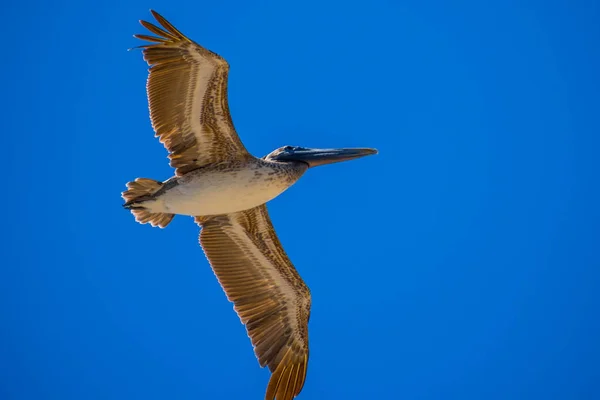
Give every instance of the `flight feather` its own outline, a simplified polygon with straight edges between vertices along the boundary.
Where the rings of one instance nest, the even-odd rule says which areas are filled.
[[[255,354],[261,366],[268,366],[272,374],[264,399],[290,400],[299,394],[305,382],[308,360],[308,324],[311,302],[310,292],[284,251],[274,230],[265,205],[233,214],[206,217],[196,217],[196,222],[201,225],[200,243],[216,276],[246,329],[254,348]]]
[[[157,12],[151,12],[162,28],[146,21],[139,22],[155,36],[139,34],[133,36],[151,43],[142,45],[144,58],[150,67],[146,86],[152,125],[156,135],[169,152],[170,163],[176,170],[177,177],[203,166],[227,160],[238,159],[250,156],[235,131],[229,110],[227,92],[229,66],[226,60],[189,39]]]

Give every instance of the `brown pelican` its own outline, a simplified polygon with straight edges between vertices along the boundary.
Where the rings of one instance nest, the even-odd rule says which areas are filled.
[[[236,133],[229,113],[227,97],[228,63],[221,57],[190,40],[158,13],[150,11],[163,28],[141,20],[142,25],[157,36],[133,35],[152,43],[142,45],[144,58],[150,66],[147,87],[151,122],[157,136],[169,152],[170,165],[175,168],[175,176],[164,182],[143,178],[127,183],[128,190],[122,193],[125,208],[130,209],[138,222],[165,228],[176,214],[193,216],[201,228],[199,241],[217,278],[245,327],[261,367],[268,366],[272,374],[267,387],[265,399],[289,400],[299,395],[305,382],[309,352],[307,328],[311,304],[310,292],[284,251],[274,231],[265,203],[274,198],[291,186],[311,167],[353,159],[377,153],[373,148],[318,149],[288,146],[279,148],[262,158],[257,158],[248,153]]]

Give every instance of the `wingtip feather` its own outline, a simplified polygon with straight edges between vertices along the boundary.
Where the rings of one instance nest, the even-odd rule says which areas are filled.
[[[152,11],[152,13],[157,22],[159,22],[170,34],[175,36],[176,38],[180,40],[184,40],[188,42],[192,41],[188,38],[172,24],[164,17],[156,11]]]
[[[299,358],[295,358],[292,350],[288,349],[286,355],[278,367],[274,372],[268,384],[265,396],[265,400],[293,400],[303,389],[306,377],[307,365],[307,356],[306,354]]]

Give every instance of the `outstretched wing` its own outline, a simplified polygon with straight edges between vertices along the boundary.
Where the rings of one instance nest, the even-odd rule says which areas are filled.
[[[266,392],[266,400],[290,400],[299,394],[305,382],[309,352],[308,347],[308,324],[311,302],[310,292],[284,251],[275,233],[265,205],[233,214],[195,218],[201,226],[200,242],[217,278],[246,328],[261,366],[268,366],[272,374]]]
[[[156,135],[169,151],[170,164],[179,176],[204,165],[232,159],[250,156],[235,131],[230,115],[227,97],[227,89],[229,65],[222,57],[206,49],[189,39],[158,13],[150,11],[164,29],[145,21],[139,22],[158,37],[139,34],[133,36],[153,43],[142,45],[144,58],[150,66],[147,84],[147,93],[152,125]]]

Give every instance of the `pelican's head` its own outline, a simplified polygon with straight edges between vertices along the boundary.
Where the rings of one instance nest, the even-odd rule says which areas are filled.
[[[308,167],[312,167],[339,162],[346,161],[378,153],[377,149],[367,148],[350,148],[328,149],[315,149],[296,146],[285,146],[275,150],[263,158],[268,161],[289,162],[302,162],[308,165]]]

